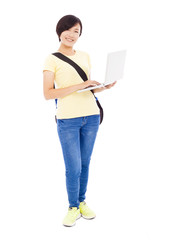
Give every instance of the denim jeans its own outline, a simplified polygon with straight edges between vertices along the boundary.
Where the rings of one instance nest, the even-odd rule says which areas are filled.
[[[87,188],[90,161],[94,145],[100,122],[100,115],[94,115],[90,116],[68,119],[58,119],[57,126],[58,133],[61,144],[65,164],[66,176],[66,185],[68,196],[69,203],[69,207],[79,207],[79,203],[85,200],[85,196]]]

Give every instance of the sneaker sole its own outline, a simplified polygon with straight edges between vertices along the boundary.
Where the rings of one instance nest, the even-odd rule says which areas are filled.
[[[96,218],[96,216],[92,217],[87,217],[83,215],[82,216],[83,218],[88,220],[92,220],[92,219]]]
[[[77,217],[75,222],[71,225],[62,224],[64,225],[62,226],[69,227],[73,227],[76,223],[77,220],[81,218],[81,214],[80,213],[78,217]]]

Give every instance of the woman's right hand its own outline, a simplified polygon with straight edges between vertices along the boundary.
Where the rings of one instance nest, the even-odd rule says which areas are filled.
[[[80,84],[79,85],[79,90],[80,90],[84,89],[88,87],[92,87],[98,85],[100,85],[100,83],[96,81],[90,80],[88,80]]]
[[[55,89],[54,87],[54,83],[55,75],[53,72],[45,70],[43,74],[43,81],[44,95],[46,100],[60,98],[62,98],[79,90],[81,90],[85,88],[90,86],[94,86],[100,84],[96,81],[88,80],[79,84],[74,85],[63,88],[59,88]]]

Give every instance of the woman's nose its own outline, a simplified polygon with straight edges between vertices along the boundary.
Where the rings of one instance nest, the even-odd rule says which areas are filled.
[[[69,35],[71,37],[75,36],[74,35],[73,32],[69,32],[68,36]]]

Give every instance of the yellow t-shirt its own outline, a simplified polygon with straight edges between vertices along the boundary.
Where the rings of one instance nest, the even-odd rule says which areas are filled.
[[[95,98],[91,91],[86,91],[79,93],[75,92],[66,96],[67,97],[60,98],[58,99],[57,106],[57,112],[56,114],[58,119],[65,119],[79,117],[88,116],[92,115],[99,114],[99,109],[96,102]],[[80,76],[74,68],[69,64],[51,54],[46,58],[43,69],[43,71],[46,70],[51,71],[55,73],[55,86],[57,86],[57,88],[64,88],[73,85],[82,83],[83,81]],[[90,69],[90,59],[88,54],[84,52],[80,51],[76,51],[74,56],[66,56],[68,57],[80,66],[85,72],[88,77],[89,77]]]

